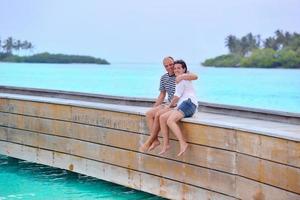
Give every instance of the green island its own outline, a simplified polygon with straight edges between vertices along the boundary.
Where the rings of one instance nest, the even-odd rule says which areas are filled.
[[[34,48],[31,42],[18,40],[13,39],[12,37],[8,37],[8,38],[4,40],[0,40],[0,62],[5,62],[28,63],[60,63],[64,64],[71,63],[75,63],[98,64],[110,64],[109,62],[104,59],[92,57],[92,56],[73,55],[57,54],[52,54],[47,52],[41,53],[36,54],[28,56],[21,56],[13,54],[14,51],[19,53],[21,51],[26,51],[30,50],[30,51]]]
[[[240,38],[233,35],[227,36],[225,40],[225,44],[229,51],[229,53],[225,55],[221,55],[210,59],[206,59],[202,64],[203,66],[226,67],[244,67],[251,68],[249,67],[266,68],[300,68],[300,33],[291,33],[279,30],[275,31],[275,36],[269,37],[263,41],[259,35],[254,35],[250,33]]]

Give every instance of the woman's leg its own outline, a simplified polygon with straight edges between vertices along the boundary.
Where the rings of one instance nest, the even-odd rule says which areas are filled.
[[[167,124],[172,131],[175,135],[179,141],[180,146],[180,150],[177,156],[181,156],[186,150],[188,146],[188,143],[186,141],[178,124],[179,120],[183,118],[184,117],[183,113],[177,110],[174,110],[167,120]]]
[[[172,112],[172,110],[169,111],[161,115],[159,119],[161,131],[163,138],[163,147],[160,153],[158,154],[160,155],[164,154],[170,147],[169,142],[169,132],[167,124],[167,121]]]

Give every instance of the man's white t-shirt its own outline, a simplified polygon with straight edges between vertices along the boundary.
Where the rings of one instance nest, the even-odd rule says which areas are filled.
[[[192,81],[187,80],[183,80],[176,84],[176,88],[174,96],[175,96],[179,97],[178,104],[177,102],[177,107],[184,101],[190,98],[193,103],[198,107],[198,101],[197,99],[195,90],[193,86]]]

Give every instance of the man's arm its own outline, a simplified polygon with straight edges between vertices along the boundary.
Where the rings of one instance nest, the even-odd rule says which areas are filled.
[[[176,83],[178,83],[182,80],[197,80],[198,78],[199,77],[195,74],[191,73],[185,73],[177,77],[176,78]]]
[[[158,96],[156,101],[153,107],[155,107],[163,103],[164,100],[166,95],[166,91],[160,91],[160,92],[159,96]]]

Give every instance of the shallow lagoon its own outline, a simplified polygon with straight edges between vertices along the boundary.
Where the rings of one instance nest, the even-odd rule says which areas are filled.
[[[150,200],[157,200],[162,198],[149,194],[111,183],[87,176],[78,174],[64,170],[24,161],[10,158],[0,155],[0,200],[11,200],[15,199],[30,200],[36,199],[51,200],[57,199],[58,200],[66,199],[79,200],[92,200],[96,199],[115,200],[124,200],[128,199],[137,200],[141,199]]]

